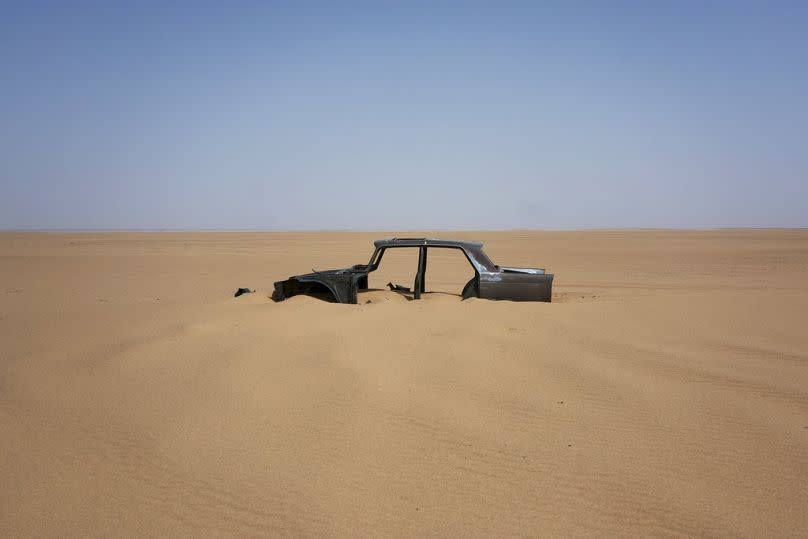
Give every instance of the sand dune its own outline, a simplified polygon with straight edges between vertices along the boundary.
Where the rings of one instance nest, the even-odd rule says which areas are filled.
[[[589,535],[805,536],[808,524],[808,230],[686,232],[640,231],[453,233],[442,236],[481,239],[495,262],[517,266],[542,266],[556,274],[553,304],[493,302],[456,297],[470,272],[461,259],[431,258],[430,294],[415,302],[383,289],[388,279],[411,287],[416,257],[389,258],[357,306],[339,305],[301,296],[276,304],[268,298],[272,282],[292,274],[365,262],[379,233],[0,234],[0,536],[114,535]],[[232,298],[239,286],[257,287],[256,294]]]

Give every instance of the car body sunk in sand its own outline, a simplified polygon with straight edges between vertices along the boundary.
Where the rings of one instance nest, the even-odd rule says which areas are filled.
[[[528,268],[502,267],[494,264],[482,249],[483,244],[478,242],[422,238],[394,238],[374,241],[375,250],[368,264],[360,264],[344,269],[317,271],[307,274],[293,276],[286,280],[274,283],[273,300],[280,301],[295,295],[320,295],[340,303],[356,304],[358,292],[368,290],[368,274],[378,268],[386,250],[393,248],[415,248],[419,250],[418,263],[412,294],[413,299],[420,299],[421,294],[425,292],[427,256],[430,249],[439,248],[458,249],[462,251],[476,273],[464,287],[461,294],[463,299],[474,297],[496,300],[529,301],[551,302],[553,274],[546,274],[544,269]],[[410,292],[409,288],[391,285],[391,289],[402,292]]]

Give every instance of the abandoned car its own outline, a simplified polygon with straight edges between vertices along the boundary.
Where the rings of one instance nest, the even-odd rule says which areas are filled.
[[[482,249],[483,244],[478,242],[420,238],[393,238],[374,241],[375,250],[367,264],[360,264],[344,269],[328,270],[293,276],[286,280],[275,282],[272,298],[276,301],[281,301],[289,297],[302,294],[313,295],[322,295],[339,303],[357,304],[358,293],[368,289],[368,274],[378,269],[386,249],[399,248],[418,248],[418,262],[412,294],[413,299],[419,299],[426,290],[426,268],[429,249],[458,249],[464,254],[474,271],[474,275],[464,287],[461,294],[463,299],[474,297],[496,300],[535,301],[551,302],[553,274],[546,274],[544,269],[503,267],[494,264]],[[410,292],[409,288],[390,284],[391,290]]]

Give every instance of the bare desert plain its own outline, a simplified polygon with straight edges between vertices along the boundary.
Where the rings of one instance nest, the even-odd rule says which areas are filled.
[[[269,298],[273,282],[295,274],[367,262],[374,240],[393,233],[0,233],[0,537],[149,535],[358,536],[463,535],[808,536],[808,230],[624,231],[428,233],[432,236],[482,240],[495,264],[545,268],[556,275],[552,304],[461,300],[457,295],[472,271],[459,253],[431,257],[426,293],[420,302],[383,289],[388,280],[412,287],[416,252],[387,256],[357,305],[341,305],[303,296],[276,303]],[[237,287],[256,288],[255,294],[233,298]]]

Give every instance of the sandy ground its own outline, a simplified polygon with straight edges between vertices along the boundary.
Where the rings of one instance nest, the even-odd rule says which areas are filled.
[[[644,231],[455,233],[442,236],[483,239],[493,260],[499,264],[545,267],[556,275],[553,304],[462,301],[456,296],[471,273],[463,259],[430,257],[429,293],[420,302],[379,290],[360,295],[361,305],[345,306],[299,296],[278,304],[267,298],[273,282],[292,274],[367,262],[376,233],[0,234],[0,536],[113,535],[600,535],[805,536],[808,532],[808,230],[677,232]],[[381,289],[388,279],[411,287],[417,256],[388,257],[370,286]],[[255,295],[231,297],[240,285],[259,289]]]

